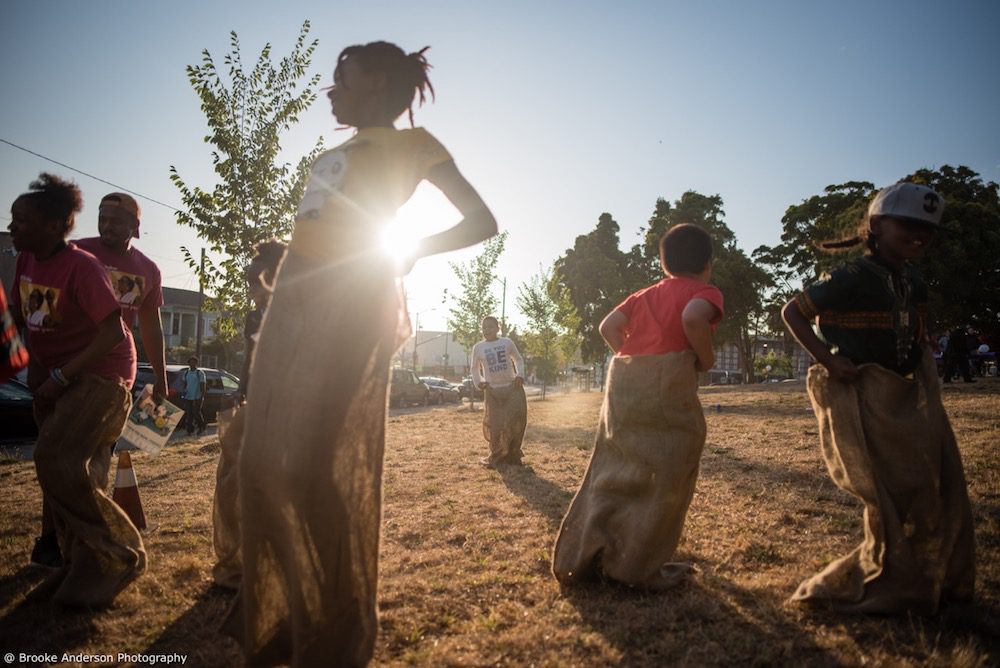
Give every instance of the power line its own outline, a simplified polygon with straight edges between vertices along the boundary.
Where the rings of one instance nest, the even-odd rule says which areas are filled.
[[[95,180],[111,186],[121,191],[126,192],[154,203],[179,213],[183,213],[182,211],[173,206],[126,188],[104,179],[56,160],[21,146],[0,137],[0,142],[22,151],[70,170]]]

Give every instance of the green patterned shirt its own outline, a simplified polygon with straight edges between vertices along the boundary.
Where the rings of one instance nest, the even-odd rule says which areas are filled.
[[[811,286],[796,297],[798,307],[807,319],[818,319],[820,338],[830,346],[831,352],[848,357],[856,364],[875,363],[903,375],[911,373],[919,363],[926,315],[927,288],[915,267],[907,263],[899,274],[870,256],[863,256],[834,271],[829,278]]]

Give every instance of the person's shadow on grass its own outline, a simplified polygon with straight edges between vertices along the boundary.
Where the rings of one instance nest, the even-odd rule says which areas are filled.
[[[232,591],[214,585],[207,587],[189,608],[162,631],[142,653],[149,655],[178,653],[187,656],[187,665],[206,666],[240,665],[239,650],[235,642],[222,632],[221,628],[236,594]]]
[[[0,617],[0,648],[16,655],[22,653],[33,655],[61,655],[86,644],[88,639],[99,632],[93,618],[100,609],[82,608],[69,608],[46,601],[23,600]],[[17,573],[0,579],[0,609],[4,609],[9,603],[26,594],[49,575],[50,571],[24,566]]]
[[[839,666],[837,657],[819,645],[810,633],[800,627],[792,616],[781,609],[781,602],[738,586],[722,577],[698,573],[666,592],[651,592],[611,582],[598,582],[561,587],[562,594],[581,613],[581,626],[602,637],[621,653],[621,665],[790,665]]]
[[[565,489],[545,478],[540,478],[530,466],[518,466],[502,465],[497,468],[504,483],[512,492],[525,499],[530,505],[547,518],[554,527],[558,527],[566,511],[573,496],[573,492]]]

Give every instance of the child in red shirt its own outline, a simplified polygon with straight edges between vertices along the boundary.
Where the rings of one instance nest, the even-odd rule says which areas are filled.
[[[678,543],[694,489],[706,433],[704,417],[697,395],[697,371],[707,371],[714,363],[712,333],[723,315],[723,297],[717,288],[708,284],[713,251],[711,237],[698,226],[684,224],[671,228],[660,241],[660,259],[667,278],[630,296],[604,319],[599,329],[616,355],[611,362],[595,447],[585,478],[562,523],[553,556],[553,573],[564,585],[604,578],[651,590],[663,590],[678,584],[692,569],[688,564],[670,562]]]
[[[698,371],[706,371],[714,365],[712,334],[723,316],[723,295],[717,287],[708,283],[711,272],[710,259],[699,267],[703,255],[687,255],[681,250],[672,251],[668,243],[666,251],[679,257],[664,256],[664,270],[667,276],[658,283],[633,293],[603,320],[599,330],[616,355],[658,355],[692,349],[698,357]],[[702,229],[692,225],[679,225],[669,231],[675,237],[699,238]],[[706,238],[707,250],[711,250],[711,240]],[[670,271],[666,266],[673,266],[675,271]],[[668,240],[665,234],[662,244]]]

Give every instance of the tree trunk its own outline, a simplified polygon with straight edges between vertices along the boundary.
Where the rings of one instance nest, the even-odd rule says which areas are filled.
[[[744,328],[740,328],[739,333],[739,349],[742,360],[743,367],[746,374],[748,383],[755,383],[757,380],[754,370],[754,361],[755,357],[753,349],[753,340]]]

